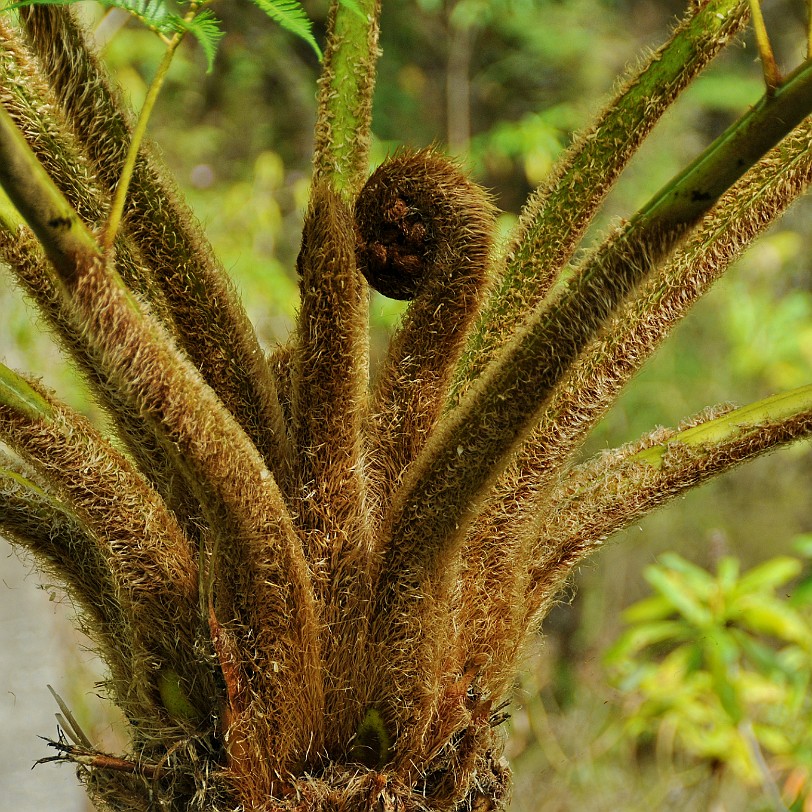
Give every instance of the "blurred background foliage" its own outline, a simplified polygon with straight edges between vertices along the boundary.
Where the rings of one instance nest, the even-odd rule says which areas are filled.
[[[582,571],[528,654],[519,684],[508,749],[517,777],[513,810],[756,810],[780,808],[761,784],[677,739],[669,750],[645,742],[648,721],[623,687],[610,681],[601,657],[623,629],[622,610],[648,592],[642,572],[670,549],[713,573],[735,557],[742,571],[790,550],[793,538],[812,530],[809,485],[812,461],[808,444],[757,461],[681,499],[616,539]],[[624,70],[646,49],[658,46],[686,5],[684,0],[385,0],[382,21],[382,57],[375,101],[373,158],[377,163],[399,146],[437,143],[460,158],[494,195],[507,230],[529,192],[544,176],[576,130],[590,122]],[[318,64],[311,48],[275,27],[251,4],[222,0],[213,4],[226,29],[213,73],[206,74],[204,56],[191,42],[178,54],[151,126],[151,133],[245,299],[247,309],[268,349],[287,337],[296,311],[295,259],[308,186]],[[812,276],[809,269],[810,203],[802,201],[725,276],[632,384],[590,441],[587,453],[629,440],[658,424],[673,425],[708,404],[731,400],[742,403],[809,381],[812,362]],[[662,121],[612,193],[585,246],[614,218],[628,216],[762,94],[761,73],[750,36],[727,50]],[[7,283],[0,288],[0,352],[7,364],[40,375],[74,405],[97,418],[79,383],[44,336],[15,291]],[[98,34],[109,63],[137,108],[162,51],[159,41],[135,24]],[[804,57],[804,0],[766,0],[767,23],[782,66],[788,71]],[[373,296],[373,361],[380,356],[403,305]],[[327,0],[304,2],[322,42]],[[85,683],[65,698],[82,707]],[[630,650],[621,666],[615,668],[643,668]],[[759,643],[780,652],[780,640]],[[636,723],[640,736],[625,735]]]

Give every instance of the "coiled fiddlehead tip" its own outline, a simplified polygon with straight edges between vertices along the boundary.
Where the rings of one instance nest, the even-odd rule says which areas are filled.
[[[487,193],[467,178],[456,164],[431,147],[417,151],[403,150],[380,165],[367,180],[355,203],[356,259],[359,269],[372,287],[387,297],[404,300],[414,299],[437,268],[448,264],[441,261],[441,255],[464,257],[472,251],[489,250],[494,210]]]

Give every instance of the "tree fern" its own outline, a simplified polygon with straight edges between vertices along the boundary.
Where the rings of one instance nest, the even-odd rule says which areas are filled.
[[[0,254],[110,414],[111,440],[36,381],[0,365],[0,530],[65,582],[109,668],[108,691],[129,722],[130,750],[124,757],[98,752],[59,703],[75,741],[52,741],[60,759],[76,764],[94,799],[119,812],[155,809],[266,812],[502,810],[508,803],[510,778],[500,726],[523,650],[572,570],[611,534],[684,490],[753,457],[812,434],[812,399],[808,386],[736,411],[714,409],[584,461],[578,456],[587,435],[670,329],[744,248],[812,184],[812,63],[780,82],[665,193],[569,266],[606,192],[657,117],[747,23],[748,0],[697,0],[667,42],[620,85],[610,111],[574,145],[529,204],[504,253],[494,249],[494,209],[488,195],[436,149],[398,152],[367,178],[380,2],[332,2],[318,104],[313,181],[297,263],[301,300],[295,333],[269,361],[223,269],[169,179],[130,121],[70,10],[47,0],[18,6],[20,27],[0,15],[0,182],[17,212],[0,200]],[[369,385],[368,284],[411,301],[373,386]],[[310,42],[299,3],[254,2]],[[150,104],[186,27],[170,32]],[[190,2],[184,22],[204,15],[203,37],[212,37],[212,17]],[[101,232],[97,224],[115,191],[114,214]],[[158,5],[138,3],[135,11],[162,20]],[[544,235],[562,238],[546,261],[535,263],[550,241]]]

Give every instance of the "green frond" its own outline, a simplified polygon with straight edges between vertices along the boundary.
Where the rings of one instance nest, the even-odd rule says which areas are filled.
[[[177,33],[189,33],[198,41],[206,57],[208,73],[212,71],[217,48],[224,33],[220,27],[220,23],[211,10],[203,9],[189,19],[171,12],[164,0],[95,0],[103,7],[109,9],[119,9],[125,11],[151,31],[166,39]],[[4,8],[7,11],[32,6],[67,6],[74,5],[81,0],[20,0]]]
[[[176,31],[181,18],[169,11],[164,0],[96,0],[99,4],[107,8],[117,8],[125,11],[134,17],[151,30],[166,35]],[[68,6],[77,4],[81,0],[20,0],[4,8],[5,12],[35,5]]]
[[[144,25],[157,33],[168,35],[177,31],[182,23],[182,18],[170,12],[165,0],[96,0],[103,6],[107,8],[116,8],[126,11]]]
[[[207,72],[211,73],[214,66],[214,61],[218,45],[224,34],[220,26],[220,22],[210,10],[204,9],[190,20],[181,20],[181,28],[193,36],[199,43],[207,59]]]
[[[536,627],[550,608],[562,584],[576,564],[600,546],[605,539],[693,487],[779,446],[810,437],[812,433],[812,385],[807,385],[719,415],[719,409],[707,410],[687,421],[690,425],[681,429],[658,429],[634,443],[607,451],[573,469],[572,476],[552,493],[548,506],[540,516],[532,546],[532,561],[525,600],[528,627]]]
[[[322,52],[312,33],[312,22],[298,0],[250,0],[284,29],[307,42],[313,49],[321,62],[323,56]]]

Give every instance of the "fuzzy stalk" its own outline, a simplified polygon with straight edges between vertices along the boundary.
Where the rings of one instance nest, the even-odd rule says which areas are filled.
[[[28,147],[27,142],[4,108],[0,106],[0,182],[9,198],[24,219],[28,222],[52,263],[59,273],[68,277],[74,273],[77,258],[93,253],[97,247],[95,239],[83,226],[77,214],[67,201],[55,188],[45,170]]]
[[[470,519],[480,507],[482,499],[504,469],[512,453],[522,445],[556,387],[580,353],[632,289],[648,275],[653,266],[689,227],[684,221],[671,222],[656,219],[657,208],[646,212],[646,227],[631,231],[634,239],[619,233],[588,263],[554,302],[541,305],[509,344],[505,346],[460,403],[439,426],[407,476],[392,506],[376,616],[380,634],[394,638],[405,653],[403,666],[414,677],[414,668],[427,668],[415,653],[419,637],[405,607],[422,603],[428,616],[433,601],[440,607],[446,600],[447,588],[454,575],[454,562]],[[419,620],[423,627],[442,622],[437,616],[433,621]],[[438,651],[424,655],[437,663]]]
[[[112,247],[122,220],[131,181],[140,146],[144,139],[148,123],[167,75],[175,53],[186,32],[182,29],[175,32],[168,41],[166,50],[149,85],[143,104],[130,136],[130,142],[116,187],[102,240],[104,250],[109,251]],[[184,19],[185,24],[192,21],[202,3],[194,0],[189,3]]]
[[[283,487],[290,483],[288,440],[270,372],[256,335],[230,280],[215,258],[193,215],[179,197],[174,186],[147,146],[142,147],[133,169],[129,203],[124,216],[124,226],[152,267],[178,328],[178,338],[185,352],[243,427]],[[105,70],[88,46],[71,9],[54,6],[35,6],[19,10],[33,51],[38,56],[71,125],[93,161],[96,172],[111,193],[116,188],[131,139],[130,116],[110,84]]]
[[[235,771],[271,793],[279,774],[320,738],[321,695],[318,634],[314,604],[304,556],[278,488],[258,452],[214,392],[157,323],[140,307],[97,248],[75,258],[76,264],[59,272],[63,292],[95,347],[96,364],[117,384],[122,397],[156,430],[198,498],[213,534],[210,558],[200,577],[224,635],[232,637],[239,655],[240,703],[231,709],[232,729],[231,742]],[[32,194],[68,206],[45,173],[33,173],[20,188],[6,188],[12,200]],[[28,163],[36,161],[21,136],[13,142],[10,158]],[[82,246],[93,246],[93,239],[74,215],[75,228],[82,236]],[[30,227],[36,233],[46,226],[35,218],[43,214],[32,209]],[[302,674],[308,689],[302,691]]]
[[[278,771],[283,771],[306,752],[312,734],[318,736],[321,711],[318,640],[313,597],[301,548],[277,485],[257,451],[210,388],[146,315],[128,305],[127,295],[101,262],[86,272],[74,291],[76,307],[92,335],[100,337],[99,362],[119,383],[122,395],[141,406],[142,413],[163,437],[165,447],[173,449],[190,486],[197,495],[213,537],[202,585],[225,636],[230,636],[236,646],[242,691],[231,711],[232,729],[229,737],[237,773],[254,778],[270,794]],[[242,751],[240,741],[256,747],[252,752]]]
[[[63,301],[55,289],[54,275],[28,231],[19,230],[19,219],[12,216],[6,225],[7,232],[0,235],[0,250],[24,290],[30,295],[53,330],[84,374],[110,416],[118,434],[138,461],[141,469],[166,498],[173,509],[191,525],[199,512],[188,490],[183,487],[179,476],[138,414],[131,411],[117,397],[115,389],[90,360],[82,324],[72,323]],[[19,130],[24,132],[36,158],[76,212],[84,222],[99,223],[104,219],[106,206],[87,168],[87,160],[55,111],[56,106],[29,56],[19,46],[4,19],[0,18],[0,71],[6,80],[0,84],[0,100]],[[120,238],[116,245],[117,267],[129,288],[145,297],[170,330],[175,331],[165,302],[151,272],[142,264],[130,245]],[[32,164],[20,166],[20,172],[40,171]],[[19,187],[20,178],[8,181]],[[58,213],[54,222],[60,222]]]
[[[292,372],[292,431],[300,460],[300,499],[304,525],[313,530],[307,552],[318,582],[330,577],[331,551],[340,557],[350,539],[339,541],[329,538],[330,530],[340,528],[354,536],[359,532],[364,496],[360,427],[366,402],[367,368],[361,360],[367,357],[367,337],[364,322],[368,307],[368,288],[356,267],[354,253],[354,224],[348,207],[326,182],[315,182],[304,226],[301,249],[297,262],[300,277],[301,303]],[[326,584],[320,583],[319,591],[327,594]]]
[[[439,551],[429,539],[432,533],[458,540],[462,518],[502,469],[511,451],[520,445],[553,390],[578,355],[632,289],[648,275],[652,268],[712,203],[712,194],[719,194],[721,182],[710,185],[701,209],[684,206],[682,193],[677,195],[681,208],[677,213],[669,204],[669,194],[699,182],[704,172],[731,185],[755,158],[753,153],[736,152],[736,161],[724,150],[717,150],[711,163],[700,161],[692,171],[680,177],[668,194],[659,194],[622,230],[617,232],[592,255],[554,301],[540,305],[510,343],[498,355],[453,413],[439,426],[398,495],[392,513],[392,538],[399,542],[391,546],[392,571],[410,571],[405,562],[415,552],[415,569],[434,569],[429,563]],[[794,115],[788,118],[785,108],[772,117],[777,121],[763,149],[778,141],[781,133],[791,131],[799,113],[812,105],[809,66],[796,74]],[[432,521],[428,526],[419,512],[431,493]],[[410,544],[404,542],[412,527],[420,527],[420,539],[410,553]],[[715,170],[721,163],[729,170],[716,174]]]
[[[509,336],[513,324],[543,300],[580,241],[599,204],[649,132],[686,86],[747,22],[748,0],[710,0],[692,5],[692,10],[665,45],[653,53],[633,76],[620,89],[592,127],[582,133],[526,205],[505,257],[505,267],[471,336],[456,377],[454,389],[458,397],[483,370]]]
[[[91,172],[86,155],[59,112],[57,103],[32,57],[20,44],[6,17],[2,15],[0,19],[0,85],[0,102],[16,125],[24,134],[36,157],[83,222],[99,226],[107,217],[108,201]],[[175,330],[166,303],[150,269],[145,265],[136,247],[120,238],[116,243],[116,260],[119,271],[130,289],[145,297],[170,330]]]
[[[613,404],[622,389],[695,302],[701,297],[757,235],[780,215],[812,183],[812,125],[807,119],[724,195],[695,232],[660,271],[656,272],[615,316],[612,327],[593,342],[557,388],[527,443],[495,488],[485,508],[471,526],[463,558],[494,571],[494,581],[488,595],[500,595],[498,575],[505,567],[516,568],[527,556],[517,539],[528,539],[528,532],[516,532],[524,524],[535,525],[537,516],[548,513],[547,493],[588,432]],[[465,641],[474,646],[473,632],[483,621],[476,594],[460,597],[464,603],[462,628]],[[491,660],[505,681],[512,666],[513,656],[506,651]],[[480,639],[508,641],[508,648],[520,645],[522,636],[490,634]],[[503,597],[506,606],[516,606],[513,576]]]
[[[372,104],[378,48],[380,0],[357,0],[361,15],[347,5],[334,0],[330,4],[327,45],[320,79],[314,153],[314,177],[328,182],[348,202],[352,200],[366,178],[371,131]]]
[[[554,494],[555,509],[550,511],[538,525],[525,608],[527,629],[536,627],[550,609],[554,597],[576,564],[596,549],[606,538],[685,491],[746,461],[784,445],[812,435],[812,384],[708,419],[700,419],[677,431],[659,430],[650,437],[604,454],[576,469],[573,476]]]
[[[360,591],[368,596],[370,587],[366,573],[371,544],[369,524],[366,520],[366,479],[360,426],[366,409],[368,340],[366,325],[369,291],[356,267],[354,249],[354,225],[350,209],[327,181],[317,179],[313,186],[297,264],[300,276],[301,306],[292,358],[291,425],[297,453],[300,488],[297,505],[316,597],[322,603],[323,645],[326,680],[325,711],[326,737],[333,746],[343,745],[351,735],[356,714],[348,712],[350,663],[358,631],[347,617],[347,595]],[[349,714],[353,722],[342,722]]]
[[[671,251],[682,234],[706,212],[714,200],[766,151],[778,143],[790,128],[801,124],[812,108],[812,63],[797,69],[774,96],[766,96],[750,111],[733,125],[698,158],[654,196],[626,226],[618,230],[582,263],[580,273],[588,273],[591,266],[603,266],[609,269],[624,263],[653,267]],[[771,179],[770,161],[789,160],[794,171],[788,173],[778,170],[786,182],[804,183],[804,171],[796,176],[795,171],[799,162],[803,163],[807,125],[803,124],[751,179],[741,185],[741,200],[748,201],[750,193],[763,200],[762,185]],[[575,449],[562,433],[556,442],[552,438],[564,416],[557,414],[545,421],[551,433],[544,442],[532,442],[528,444],[528,454],[537,459],[539,455],[529,451],[532,447],[544,447],[544,462],[523,463],[520,455],[513,471],[526,467],[528,479],[535,481],[537,472],[543,468],[551,470]],[[567,396],[568,406],[582,433],[600,418],[602,411],[589,412],[587,405],[576,398],[574,385],[569,385]],[[522,476],[517,473],[506,478],[497,488],[496,497],[525,492]],[[710,232],[702,231],[692,239],[691,245],[701,245],[713,232],[713,226]],[[588,396],[595,384],[587,381],[580,397]],[[510,526],[514,518],[508,511],[500,522]],[[797,189],[784,204],[773,202],[776,213],[797,194]],[[559,452],[553,452],[553,442],[559,443]],[[517,505],[520,500],[510,499],[507,504]],[[686,300],[686,306],[695,300],[690,295]]]
[[[185,530],[196,536],[199,527],[200,507],[178,471],[174,461],[161,445],[155,434],[120,396],[117,390],[96,366],[83,326],[75,321],[73,312],[62,295],[57,281],[40,245],[27,227],[9,222],[9,231],[0,227],[0,257],[10,268],[18,284],[31,299],[45,322],[86,379],[100,406],[105,410],[117,434],[142,472],[182,523]]]
[[[318,579],[329,578],[325,611],[325,669],[328,679],[326,714],[328,747],[343,747],[363,711],[347,701],[349,666],[358,629],[345,621],[347,594],[370,594],[366,563],[371,545],[369,524],[363,520],[367,490],[362,463],[361,422],[365,408],[368,377],[368,293],[354,259],[354,232],[350,206],[368,171],[373,95],[378,47],[380,0],[359,0],[357,10],[335,0],[330,4],[327,45],[319,85],[314,152],[314,182],[298,265],[301,276],[301,306],[292,380],[292,419],[302,468],[311,561]],[[330,471],[337,479],[336,483],[322,477]],[[318,214],[325,218],[323,225],[315,221]]]
[[[101,541],[63,504],[46,492],[12,461],[0,454],[0,533],[15,546],[36,558],[38,566],[58,579],[65,587],[71,599],[80,609],[84,627],[110,670],[116,696],[126,697],[127,691],[124,687],[134,684],[132,643],[127,634],[128,629]]]
[[[97,580],[102,590],[112,577],[112,593],[119,598],[126,624],[108,643],[113,647],[119,634],[131,639],[134,660],[129,669],[133,679],[120,699],[133,718],[161,716],[157,682],[162,669],[169,667],[180,674],[189,691],[198,690],[202,708],[214,698],[211,679],[194,654],[195,638],[203,626],[197,607],[197,564],[190,544],[162,501],[124,457],[113,449],[86,421],[33,384],[0,365],[0,437],[30,465],[102,545],[93,557],[102,568],[88,572],[84,577]],[[83,605],[98,597],[96,590],[79,596]],[[84,563],[93,563],[87,553]]]

